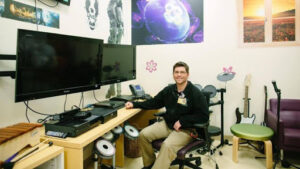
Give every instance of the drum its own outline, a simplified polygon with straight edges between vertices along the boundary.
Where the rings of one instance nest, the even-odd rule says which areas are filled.
[[[105,140],[112,142],[114,139],[114,134],[110,131],[108,132],[101,137],[102,138]]]
[[[131,140],[137,139],[139,135],[139,131],[134,127],[130,125],[126,124],[125,126],[124,124],[124,135],[128,138],[133,139]]]
[[[116,151],[116,150],[112,143],[106,140],[102,139],[100,140],[98,140],[95,144],[96,153],[102,158],[109,159],[113,157]]]
[[[210,98],[212,98],[216,96],[217,90],[215,86],[211,85],[206,85],[203,89],[202,91],[205,92],[210,92]]]
[[[114,134],[119,135],[123,133],[123,128],[120,126],[116,126],[118,127],[115,127],[112,131]]]

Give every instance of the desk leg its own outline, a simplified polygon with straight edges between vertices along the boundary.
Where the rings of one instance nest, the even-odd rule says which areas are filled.
[[[265,141],[264,140],[265,147],[266,163],[266,165],[267,169],[271,169],[273,166],[273,162],[272,147],[272,142],[269,140]]]
[[[116,166],[120,167],[124,167],[124,135],[122,134],[118,139],[116,142],[116,150],[117,148],[116,155]]]
[[[238,161],[238,155],[239,141],[239,137],[233,136],[233,144],[232,155],[232,159],[236,164]]]
[[[64,158],[65,162],[65,169],[81,169],[85,168],[82,166],[84,165],[83,162],[84,161],[83,158],[83,149],[64,148],[64,152],[65,156]]]

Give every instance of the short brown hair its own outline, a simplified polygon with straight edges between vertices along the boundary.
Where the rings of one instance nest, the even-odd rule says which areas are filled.
[[[175,69],[177,67],[184,67],[187,73],[189,73],[189,66],[184,62],[180,61],[176,63],[175,63],[173,67],[173,73]]]

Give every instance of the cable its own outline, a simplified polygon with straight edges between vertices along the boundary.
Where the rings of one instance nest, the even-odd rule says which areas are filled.
[[[24,101],[24,103],[28,109],[37,114],[47,116],[52,116],[52,114],[47,114],[38,112],[29,107],[29,100],[28,102],[27,100],[28,103],[25,102],[27,101]]]
[[[66,111],[66,107],[67,97],[67,93],[65,97],[64,107],[64,111]]]
[[[83,96],[81,92],[81,96],[80,101],[78,107],[80,108]]]
[[[59,4],[58,0],[54,0],[56,1],[56,4],[54,5],[50,5],[40,0],[38,0],[39,2],[49,7],[54,7],[58,6],[58,2]]]
[[[93,94],[94,98],[97,102],[101,102],[96,98],[95,91],[96,90],[93,90]]]
[[[73,111],[74,107],[79,109],[81,108],[76,105],[73,105],[71,108]]]
[[[28,115],[28,107],[26,105],[25,115],[28,122],[30,123],[30,121]],[[27,102],[28,102],[28,101],[27,100]]]
[[[82,109],[84,106],[84,92],[82,92]]]
[[[47,116],[46,118],[42,119],[38,119],[37,122],[40,123],[44,124],[47,120],[49,118],[54,116],[52,115]]]

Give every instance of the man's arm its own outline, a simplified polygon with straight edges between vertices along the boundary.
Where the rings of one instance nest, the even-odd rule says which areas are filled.
[[[126,108],[128,109],[132,108],[136,108],[149,109],[147,110],[152,109],[158,109],[164,107],[163,95],[163,91],[165,90],[160,91],[154,98],[153,98],[143,102],[127,102],[125,105]]]

